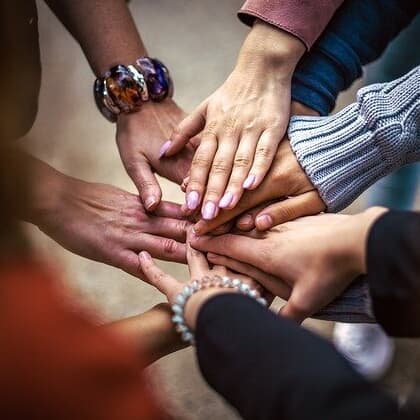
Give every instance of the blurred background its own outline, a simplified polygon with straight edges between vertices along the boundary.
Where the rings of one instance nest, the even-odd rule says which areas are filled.
[[[92,95],[93,75],[79,47],[42,2],[38,0],[43,75],[38,118],[35,125],[23,142],[30,151],[62,172],[85,180],[112,184],[132,192],[136,191],[121,164],[115,141],[115,127],[103,119],[96,109]],[[235,18],[243,0],[226,0],[222,2],[207,0],[133,0],[130,7],[145,43],[151,55],[161,58],[170,68],[175,84],[175,101],[188,112],[218,87],[232,70],[239,48],[248,29]],[[162,296],[151,287],[121,271],[74,255],[63,249],[35,228],[27,226],[40,252],[63,267],[65,280],[77,297],[98,311],[101,320],[108,321],[139,313],[162,301]],[[155,386],[159,386],[159,395],[168,394],[165,403],[169,411],[178,419],[234,419],[238,417],[209,388],[201,378],[191,348],[162,359],[149,368]],[[393,366],[384,381],[384,386],[404,397],[420,379],[420,346],[415,340],[399,340]],[[165,199],[180,202],[184,198],[178,186],[162,180]],[[332,325],[326,322],[308,321],[305,325],[326,336],[331,336]],[[177,264],[161,263],[164,268],[179,278],[186,278],[186,268]],[[362,82],[358,83],[339,98],[338,109],[353,100],[355,92]],[[363,207],[363,197],[348,210],[354,211]],[[420,208],[419,193],[415,205]]]

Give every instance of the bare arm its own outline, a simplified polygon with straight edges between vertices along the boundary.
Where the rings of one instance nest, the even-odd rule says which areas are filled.
[[[103,327],[121,336],[128,341],[131,346],[135,348],[145,365],[149,365],[160,358],[187,346],[180,340],[179,334],[175,331],[171,320],[172,314],[171,310],[168,304],[158,304],[147,312],[111,323]]]
[[[122,63],[133,63],[139,56],[148,55],[125,0],[45,0],[48,5],[81,46],[92,69],[97,76],[101,76],[112,66]]]

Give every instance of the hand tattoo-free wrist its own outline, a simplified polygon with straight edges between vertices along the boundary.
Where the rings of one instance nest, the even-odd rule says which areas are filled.
[[[94,95],[96,104],[98,109],[105,118],[111,122],[116,122],[118,115],[122,113],[126,114],[136,112],[140,110],[143,103],[148,101],[159,102],[173,95],[173,84],[167,67],[159,60],[147,57],[140,57],[133,65],[118,65],[113,67],[101,78],[97,78],[94,84]]]
[[[186,324],[184,313],[186,304],[192,295],[201,290],[214,287],[225,288],[231,288],[235,289],[240,293],[255,299],[264,306],[267,306],[267,301],[262,297],[257,289],[254,289],[244,282],[238,279],[231,279],[228,277],[215,276],[211,278],[206,276],[199,280],[194,280],[183,288],[182,292],[178,294],[172,307],[173,315],[172,320],[175,326],[175,330],[180,334],[183,341],[189,344],[194,344],[194,335]]]

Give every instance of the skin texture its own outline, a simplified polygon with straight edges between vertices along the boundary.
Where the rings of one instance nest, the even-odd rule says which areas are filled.
[[[79,255],[117,267],[133,275],[141,278],[142,274],[139,269],[138,252],[145,249],[158,258],[172,261],[185,262],[186,245],[185,244],[186,230],[190,223],[184,219],[179,205],[162,201],[154,214],[148,214],[144,209],[138,196],[109,185],[85,182],[62,174],[44,163],[25,154],[27,165],[31,165],[32,173],[38,182],[34,185],[29,209],[20,217],[34,224],[65,248]]]
[[[213,264],[222,264],[236,271],[253,275],[264,287],[272,293],[288,300],[287,304],[282,308],[281,314],[300,322],[321,309],[339,295],[358,275],[366,273],[365,250],[369,230],[376,219],[387,210],[383,208],[373,208],[354,216],[329,214],[307,217],[283,224],[265,233],[254,231],[242,236],[231,234],[216,237],[208,236],[202,237],[192,236],[190,240],[191,246],[206,253]]]
[[[157,267],[150,255],[146,252],[140,252],[139,257],[140,265],[147,281],[163,293],[167,298],[170,304],[174,303],[176,297],[181,291],[186,284],[177,280]],[[232,272],[221,266],[214,266],[210,268],[206,258],[202,253],[188,247],[187,254],[187,260],[191,279],[200,279],[205,276],[233,276]],[[223,293],[238,293],[233,289],[228,289],[216,287],[202,290],[196,293],[190,298],[185,307],[185,318],[188,326],[194,331],[198,314],[202,306],[210,297]],[[257,283],[249,277],[235,273],[234,276],[247,283],[252,287],[258,287]]]
[[[220,208],[234,208],[238,202],[244,189],[255,189],[261,183],[273,160],[278,146],[285,133],[290,115],[290,93],[291,77],[296,64],[305,51],[303,43],[292,35],[266,23],[257,21],[243,44],[234,70],[222,86],[201,104],[194,112],[181,122],[173,134],[165,156],[171,156],[180,151],[187,142],[196,135],[200,134],[201,141],[193,159],[186,191],[186,206],[189,211],[196,210],[202,204],[201,212],[203,219],[210,220],[216,216]]]
[[[218,217],[211,221],[200,220],[194,227],[195,232],[200,235],[210,232],[241,215],[242,219],[238,220],[238,226],[247,229],[252,229],[255,218],[256,229],[265,230],[276,225],[305,215],[316,214],[324,210],[325,205],[309,179],[299,164],[291,148],[288,140],[284,138],[278,149],[272,166],[262,183],[256,190],[246,192],[234,209],[221,211]],[[261,217],[267,215],[272,219],[267,223]],[[258,206],[263,206],[256,210],[252,210]],[[272,203],[267,206],[267,202]]]

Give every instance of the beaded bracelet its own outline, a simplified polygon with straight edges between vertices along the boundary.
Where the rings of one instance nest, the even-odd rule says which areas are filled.
[[[140,110],[144,102],[151,100],[155,102],[159,102],[173,95],[173,84],[168,70],[164,64],[156,59],[145,57],[141,57],[132,65],[118,65],[113,67],[107,72],[103,78],[97,78],[94,84],[94,97],[98,109],[105,118],[111,122],[116,122],[118,115],[122,113],[132,113]]]
[[[207,276],[199,280],[195,280],[183,288],[182,292],[177,295],[175,299],[175,303],[172,306],[173,315],[172,320],[175,326],[175,330],[180,334],[183,341],[189,344],[195,344],[194,335],[187,325],[184,316],[185,305],[193,294],[199,291],[207,288],[216,287],[231,288],[236,289],[239,293],[251,297],[264,306],[267,306],[267,302],[256,289],[251,288],[248,284],[238,279],[231,279],[227,277],[214,276],[213,279]]]

